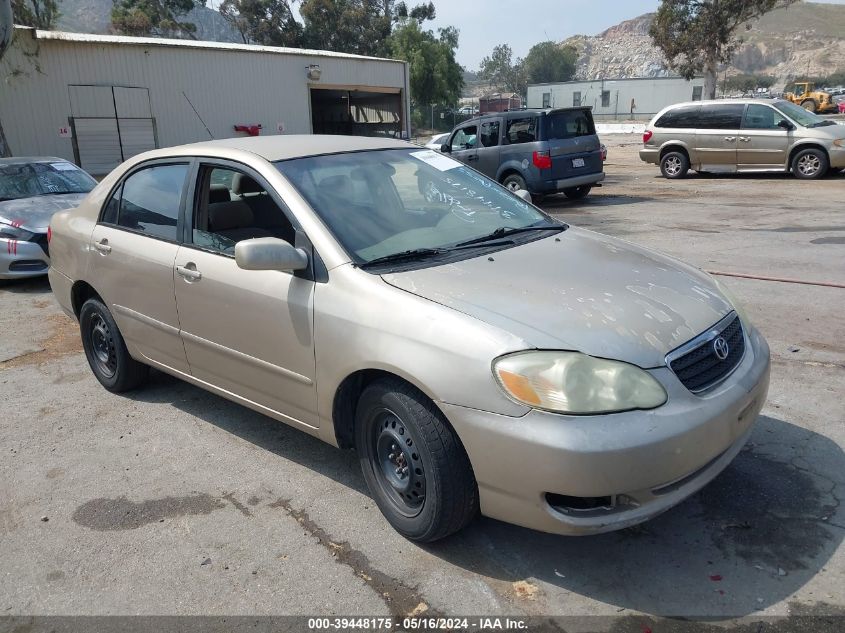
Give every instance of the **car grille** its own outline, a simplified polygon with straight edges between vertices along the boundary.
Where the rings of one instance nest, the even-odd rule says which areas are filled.
[[[728,376],[742,360],[745,350],[745,339],[741,321],[737,315],[732,313],[733,318],[716,326],[701,337],[701,342],[677,356],[670,353],[669,366],[686,388],[695,393],[703,392]],[[727,356],[722,359],[717,355],[714,344],[718,338],[723,338],[728,348]]]
[[[35,234],[31,239],[31,241],[37,243],[41,247],[45,254],[45,255],[49,256],[49,247],[47,238],[47,234]]]

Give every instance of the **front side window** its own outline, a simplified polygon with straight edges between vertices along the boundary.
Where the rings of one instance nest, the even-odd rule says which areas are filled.
[[[483,122],[481,125],[481,144],[485,147],[496,147],[499,143],[500,121],[497,120],[493,121]]]
[[[266,188],[250,175],[239,170],[208,165],[200,170],[192,228],[192,243],[198,247],[228,255],[234,255],[235,244],[241,240],[263,237],[275,237],[294,243],[294,230],[288,218],[271,197]]]
[[[506,130],[506,139],[509,144],[531,143],[537,141],[537,117],[532,116],[528,117],[508,120]]]
[[[458,130],[452,138],[451,145],[452,151],[458,151],[476,148],[477,142],[477,126],[472,125]]]
[[[177,241],[177,224],[186,177],[189,169],[188,164],[169,164],[145,168],[131,175],[123,182],[117,220],[117,225],[144,234],[172,241]]]
[[[97,183],[94,179],[71,163],[58,160],[49,162],[13,163],[0,165],[0,201],[51,195],[89,193]]]
[[[498,229],[553,224],[550,218],[488,178],[452,158],[429,150],[397,149],[357,152],[296,159],[276,162],[278,169],[301,193],[356,263],[363,265],[383,257],[420,249],[449,249],[463,242],[485,236]],[[512,236],[501,248],[509,247],[520,241]],[[356,195],[356,189],[364,189],[369,195]],[[467,251],[454,249],[455,257]]]
[[[749,104],[744,115],[742,129],[753,129],[770,130],[781,129],[778,124],[782,121],[786,120],[784,116],[772,108],[768,106],[757,104]]]
[[[549,113],[546,118],[546,140],[551,140],[566,139],[596,134],[591,114],[588,110],[575,110],[571,111],[566,110]]]

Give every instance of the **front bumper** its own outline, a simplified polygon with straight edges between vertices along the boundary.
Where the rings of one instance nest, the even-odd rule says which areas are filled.
[[[746,355],[730,377],[711,391],[697,396],[687,391],[667,367],[650,371],[668,389],[668,403],[652,411],[637,411],[599,416],[567,416],[533,410],[519,419],[443,403],[439,403],[467,450],[479,487],[481,511],[486,516],[546,532],[575,535],[599,533],[620,529],[653,518],[693,494],[719,474],[741,450],[765,401],[769,382],[769,351],[766,342],[755,329],[749,328]],[[559,503],[560,498],[604,499],[609,502],[583,510]]]
[[[37,242],[0,238],[0,279],[12,279],[34,277],[46,274],[48,270],[50,260],[44,250]]]

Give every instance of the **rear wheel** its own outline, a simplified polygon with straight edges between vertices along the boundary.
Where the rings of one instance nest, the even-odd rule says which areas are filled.
[[[80,311],[79,321],[83,347],[90,366],[96,378],[108,391],[121,392],[133,389],[141,385],[148,378],[149,367],[134,360],[129,354],[122,336],[112,316],[104,304],[99,299],[91,298],[84,303]]]
[[[802,102],[801,105],[803,108],[811,112],[816,112],[818,107],[817,102],[813,99],[807,99]]]
[[[525,180],[520,174],[512,173],[505,177],[501,184],[513,193],[519,190],[527,190],[527,186]]]
[[[688,157],[683,152],[673,151],[665,154],[661,159],[660,164],[660,168],[663,176],[668,179],[679,179],[685,177],[689,169],[690,165]]]
[[[582,186],[567,188],[563,189],[563,192],[566,197],[573,200],[577,200],[585,198],[590,192],[593,186],[587,185]]]
[[[362,394],[356,411],[355,444],[365,480],[376,503],[385,517],[400,534],[414,541],[431,542],[458,531],[471,521],[478,511],[477,486],[468,457],[454,432],[437,409],[423,394],[401,380],[386,379],[375,382],[366,388]]]
[[[804,179],[819,179],[827,173],[829,166],[829,161],[826,153],[819,149],[814,148],[810,148],[798,152],[794,157],[792,163],[792,171],[797,178]]]

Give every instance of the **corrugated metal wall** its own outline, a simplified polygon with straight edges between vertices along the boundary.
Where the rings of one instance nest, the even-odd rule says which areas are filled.
[[[60,137],[60,128],[67,127],[73,112],[70,86],[85,85],[141,87],[149,89],[149,103],[160,147],[209,139],[202,119],[216,139],[240,135],[233,131],[234,124],[262,124],[262,134],[277,134],[277,124],[283,124],[285,133],[311,133],[308,64],[319,64],[323,75],[313,86],[379,87],[406,90],[405,66],[402,62],[231,50],[214,50],[162,46],[35,40],[32,31],[18,30],[13,44],[0,63],[0,116],[14,154],[53,155],[74,160],[73,139]]]
[[[679,78],[656,78],[652,79],[627,79],[586,81],[555,84],[532,85],[528,87],[527,95],[528,107],[544,107],[543,94],[549,95],[550,107],[573,107],[575,93],[580,93],[580,105],[592,106],[594,117],[598,120],[605,118],[630,118],[631,110],[631,100],[635,102],[634,114],[636,118],[649,118],[665,107],[674,103],[692,100],[695,86],[704,86],[704,80],[700,78],[689,81]],[[603,104],[602,91],[609,93],[609,100]]]

